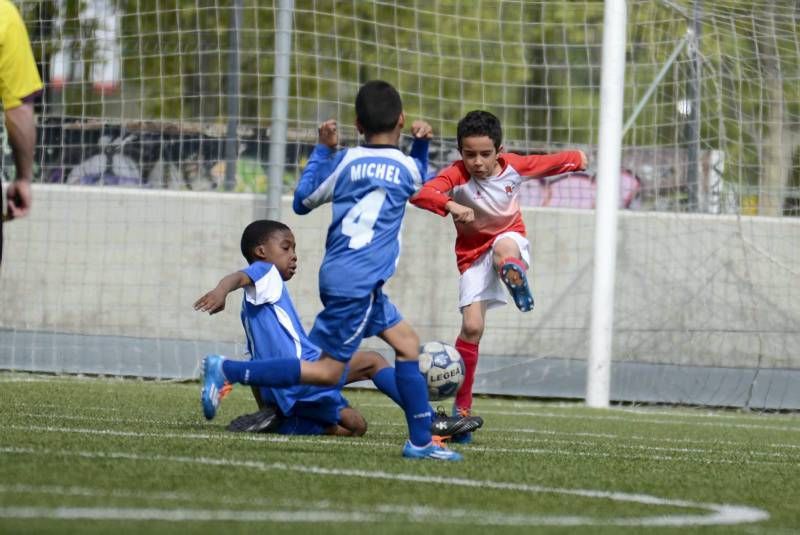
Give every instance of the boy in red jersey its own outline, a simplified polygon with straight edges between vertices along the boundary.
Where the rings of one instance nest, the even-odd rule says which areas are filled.
[[[507,303],[501,282],[505,284],[519,310],[528,311],[535,305],[525,276],[530,263],[529,244],[518,201],[519,187],[524,180],[586,169],[587,157],[582,151],[567,151],[549,155],[526,156],[502,152],[502,131],[499,119],[489,112],[478,110],[470,112],[458,122],[457,141],[461,160],[439,172],[437,176],[425,184],[411,201],[415,205],[443,216],[451,213],[457,232],[455,251],[460,276],[459,289],[459,305],[462,315],[462,327],[455,344],[463,358],[466,369],[465,380],[455,399],[455,412],[464,415],[471,413],[472,389],[487,309]],[[471,441],[471,435],[464,434],[460,442]]]

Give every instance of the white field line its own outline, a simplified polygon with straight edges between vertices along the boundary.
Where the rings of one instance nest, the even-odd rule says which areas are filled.
[[[675,418],[730,419],[793,419],[798,420],[796,413],[788,413],[760,412],[756,410],[731,414],[735,409],[691,408],[677,406],[673,409],[668,409],[661,407],[633,407],[616,405],[604,410],[611,412],[616,412]],[[478,412],[496,409],[506,410],[511,409],[547,409],[580,410],[589,415],[596,410],[591,409],[582,402],[550,401],[542,401],[534,399],[519,401],[500,398],[476,398],[474,409]],[[397,407],[394,403],[382,396],[376,396],[378,400],[371,400],[368,406],[379,407]],[[452,400],[445,400],[441,402],[431,401],[434,406],[445,406],[449,408],[452,404]]]
[[[267,522],[290,523],[348,523],[381,522],[380,516],[375,514],[349,513],[313,510],[285,511],[250,511],[186,509],[98,507],[62,507],[0,507],[0,517],[22,519],[143,521],[188,522]]]
[[[800,419],[784,415],[739,415],[713,414],[693,414],[684,412],[673,414],[662,411],[654,411],[627,409],[623,408],[610,410],[627,413],[623,415],[603,414],[577,414],[522,410],[518,411],[488,409],[481,407],[476,413],[482,415],[499,415],[504,416],[591,420],[620,421],[635,423],[646,423],[662,425],[691,425],[744,429],[784,431],[793,432],[800,432]],[[792,421],[798,423],[796,427],[776,425],[722,422],[702,422],[679,420],[685,417],[689,418],[718,419],[757,419],[772,418]],[[14,400],[10,405],[40,409],[63,409],[63,405],[55,404],[31,404]],[[354,404],[358,407],[363,407],[399,410],[395,403],[370,402]],[[83,406],[83,410],[99,412],[118,412],[120,408],[101,406]],[[552,405],[532,403],[518,404],[525,408],[538,405],[545,409],[553,409]],[[629,417],[631,416],[654,414],[670,418],[661,419]],[[577,408],[565,405],[564,408]],[[509,405],[500,404],[504,408]],[[512,402],[512,406],[519,405]]]
[[[64,410],[64,404],[50,403],[28,403],[17,400],[6,403],[6,407],[14,409],[24,407],[29,408],[34,408],[38,410]],[[89,412],[108,413],[114,413],[119,412],[122,408],[103,406],[97,406],[81,405],[80,410]]]
[[[694,422],[640,418],[630,418],[626,416],[602,415],[595,415],[561,414],[542,412],[489,411],[481,414],[490,414],[510,416],[527,416],[541,418],[557,418],[568,419],[618,421],[633,423],[645,423],[661,425],[676,425],[710,427],[714,427],[761,430],[768,430],[786,432],[800,432],[800,424],[796,427],[772,425],[739,423],[727,422]]]
[[[610,440],[625,441],[632,440],[637,441],[679,443],[716,446],[753,447],[753,442],[710,439],[700,439],[653,436],[627,435],[608,433],[558,431],[529,427],[521,428],[493,427],[491,425],[482,427],[480,433],[490,434],[495,433],[502,433],[509,441],[520,440],[526,440],[512,435],[521,433],[545,435],[558,435],[606,439]],[[782,449],[800,449],[800,444],[790,443],[766,443],[757,445],[761,447],[768,447]],[[406,424],[390,422],[379,422],[374,424],[370,422],[372,427],[405,427]]]
[[[134,378],[109,375],[98,376],[94,375],[53,375],[31,374],[17,374],[13,372],[0,371],[0,383],[40,383],[63,384],[73,384],[77,382],[111,383],[118,384],[135,384],[172,385],[186,384],[186,380],[180,379],[138,379]]]
[[[753,443],[742,441],[719,440],[711,439],[700,439],[651,436],[629,435],[624,435],[609,433],[576,432],[558,431],[535,428],[501,428],[483,427],[482,430],[489,432],[500,432],[504,434],[512,435],[516,433],[521,433],[557,436],[555,435],[574,436],[592,438],[600,438],[614,440],[655,441],[660,442],[694,444],[702,445],[705,444],[738,447],[751,447]],[[800,444],[784,443],[770,443],[766,444],[759,444],[760,447],[767,447],[791,449],[800,449]]]
[[[270,463],[260,461],[181,456],[143,455],[124,452],[100,452],[21,448],[0,448],[5,453],[30,454],[50,456],[73,456],[91,459],[122,459],[140,462],[167,462],[245,468],[249,470],[289,472],[328,477],[394,481],[424,485],[425,492],[429,492],[429,485],[455,486],[473,488],[478,494],[482,489],[539,494],[552,494],[665,507],[707,510],[705,514],[666,514],[636,518],[599,518],[584,516],[481,514],[458,510],[439,515],[439,508],[432,509],[418,508],[413,516],[406,515],[407,520],[434,522],[524,526],[540,525],[688,526],[707,525],[729,525],[767,520],[770,514],[761,509],[740,505],[707,503],[658,497],[650,495],[588,489],[571,489],[500,481],[430,476],[415,474]],[[23,518],[195,521],[209,521],[224,520],[242,522],[272,520],[286,522],[386,522],[386,511],[375,513],[320,511],[244,511],[146,508],[0,507],[0,517]]]
[[[744,454],[755,456],[786,458],[791,462],[795,462],[796,457],[785,452],[773,452],[748,449],[739,449],[734,452],[728,452],[713,448],[689,448],[624,444],[622,441],[630,440],[681,443],[706,444],[712,446],[726,446],[742,448],[752,448],[753,444],[745,442],[724,442],[709,440],[704,441],[687,439],[661,439],[657,437],[636,437],[618,436],[616,442],[600,442],[560,439],[546,437],[540,438],[529,438],[513,436],[514,433],[540,433],[536,430],[524,429],[503,429],[497,431],[503,433],[502,440],[510,444],[523,443],[563,444],[580,447],[609,447],[615,449],[634,449],[656,451],[665,451],[689,453],[704,453],[719,456],[726,453],[732,453],[737,456]],[[791,444],[765,444],[760,446],[781,449],[800,449],[800,446]],[[589,436],[595,435],[590,433],[546,432],[542,435]],[[370,438],[376,438],[392,436],[384,433],[370,433]],[[480,434],[487,435],[492,434],[492,430],[481,429]],[[597,435],[605,439],[611,438],[607,435]],[[464,448],[474,448],[471,445]]]
[[[729,428],[800,432],[800,419],[790,418],[783,415],[779,418],[793,420],[799,424],[795,427],[774,425],[722,422],[705,422],[675,421],[681,415],[675,415],[673,419],[632,418],[627,415],[599,414],[575,414],[546,412],[495,410],[480,409],[475,412],[481,415],[493,415],[543,418],[593,420],[618,421],[633,423],[649,423],[661,425],[668,425],[707,426]],[[16,407],[26,407],[38,409],[63,409],[63,405],[55,404],[37,404],[14,401],[9,406]],[[356,407],[383,408],[399,409],[396,405],[388,403],[373,403],[358,403]],[[121,409],[111,407],[96,406],[92,407],[82,407],[83,410],[100,412],[111,411],[115,412]],[[712,415],[703,418],[711,418],[716,417]],[[733,416],[725,415],[726,419]],[[630,414],[640,414],[631,411]],[[764,419],[771,416],[763,416]],[[754,416],[752,418],[763,418]]]
[[[687,409],[666,410],[658,408],[620,406],[612,409],[616,411],[648,415],[656,415],[674,418],[688,417],[693,418],[735,419],[748,418],[786,418],[786,415],[758,414],[730,414],[712,409],[696,409],[696,413]],[[61,376],[30,374],[16,374],[12,372],[0,372],[0,383],[15,383],[38,382],[67,384],[77,382],[96,382],[132,384],[133,380],[126,378],[107,376],[102,377],[81,375],[73,375]],[[585,405],[578,401],[541,401],[533,400],[517,401],[499,398],[501,399],[480,399],[478,405],[482,408],[487,408],[495,405],[501,408],[520,408],[527,409],[533,406],[549,409],[557,408],[570,409],[586,409]],[[356,388],[344,390],[346,394],[356,397],[365,392],[371,395],[377,393],[377,390]],[[183,381],[165,380],[145,381],[150,384],[158,385],[183,386],[187,383]],[[359,405],[378,407],[397,408],[395,404],[387,401]],[[106,409],[101,406],[97,409]]]
[[[393,448],[400,449],[399,443],[379,442],[366,438],[352,439],[274,435],[239,433],[192,433],[124,431],[109,429],[78,428],[30,425],[25,426],[15,425],[6,425],[5,429],[28,431],[58,433],[66,433],[101,436],[194,440],[210,440],[214,439],[274,443],[292,443],[313,444],[340,447]],[[792,464],[796,462],[792,457],[781,460],[727,459],[720,456],[719,452],[703,451],[709,455],[696,455],[684,456],[649,453],[660,449],[643,447],[644,452],[640,454],[625,453],[626,446],[614,445],[615,452],[581,451],[559,448],[522,448],[484,447],[469,445],[458,449],[488,454],[509,453],[569,456],[589,458],[630,459],[646,459],[654,461],[685,462],[706,464],[773,465]],[[568,441],[570,445],[577,446],[582,444]]]
[[[624,435],[609,433],[575,432],[557,431],[534,428],[493,428],[490,426],[482,428],[482,433],[502,433],[509,442],[520,441],[527,442],[535,440],[513,436],[517,434],[532,434],[554,436],[570,436],[616,440],[687,444],[748,448],[754,445],[749,442],[723,441],[711,439],[702,440],[698,439],[650,436]],[[14,415],[18,417],[94,422],[124,424],[122,423],[133,423],[151,425],[186,425],[194,422],[190,419],[178,420],[164,420],[141,418],[126,418],[95,416],[88,416],[52,413],[18,412]],[[382,422],[369,421],[370,429],[385,427],[406,428],[406,424],[386,421]],[[759,444],[759,447],[767,447],[781,449],[800,449],[800,444],[776,443]],[[382,434],[371,431],[369,437],[382,436]],[[775,455],[767,452],[750,452],[761,455]]]
[[[634,407],[617,405],[610,408],[611,411],[654,416],[661,416],[673,418],[679,418],[686,417],[690,418],[737,419],[754,419],[773,418],[778,419],[795,418],[792,415],[766,412],[760,413],[756,410],[749,412],[739,412],[731,415],[737,409],[690,408],[677,406],[673,409],[666,409],[662,407]],[[519,401],[512,401],[500,399],[479,399],[476,404],[480,407],[507,409],[512,408],[528,409],[532,406],[547,409],[573,409],[590,410],[585,404],[580,402]]]
[[[182,420],[166,420],[143,418],[123,418],[112,416],[90,416],[70,414],[62,414],[50,412],[43,413],[29,412],[15,412],[14,417],[35,418],[57,420],[85,421],[90,422],[128,424],[129,423],[159,426],[170,425],[190,425],[196,423],[195,417],[188,417]]]
[[[612,407],[613,411],[639,415],[654,415],[672,418],[755,419],[771,418],[783,419],[795,417],[781,414],[729,414],[711,409],[698,409],[694,412],[685,409],[665,410],[659,408],[637,407],[622,407]],[[75,376],[62,376],[18,374],[11,372],[0,372],[0,383],[30,383],[34,382],[68,384],[78,382],[101,382],[119,384],[135,384],[134,380],[119,377],[107,376],[100,377],[79,375]],[[502,399],[479,399],[477,405],[484,411],[479,414],[527,414],[493,410],[489,407],[496,406],[502,409],[513,408],[528,409],[532,407],[540,407],[544,409],[588,409],[582,402],[566,401],[518,401]],[[527,413],[528,415],[598,419],[620,419],[620,417],[593,415],[567,415],[532,413]],[[188,386],[185,381],[164,380],[140,381],[144,384],[167,386]],[[359,404],[359,406],[397,409],[396,405],[388,400]],[[363,391],[373,395],[378,391],[371,389],[346,389],[345,393],[357,398]],[[97,410],[120,410],[114,408],[96,407]],[[662,421],[638,420],[655,423],[668,423]],[[191,388],[199,388],[191,384]],[[789,430],[800,431],[799,428]]]
[[[521,438],[517,437],[512,442],[542,443],[549,444],[553,443],[587,447],[597,447],[608,446],[616,449],[641,450],[686,453],[721,454],[728,453],[723,451],[712,449],[657,446],[639,445],[612,443],[600,443],[589,441],[578,441],[562,439],[543,438],[539,439],[535,438]],[[791,455],[781,452],[768,452],[749,449],[750,450],[737,450],[734,455],[744,455],[784,458],[800,462],[800,457]],[[743,447],[752,447],[752,444],[742,444]]]
[[[800,423],[797,412],[785,413],[779,413],[767,411],[761,412],[756,410],[738,412],[737,409],[719,409],[700,407],[689,407],[677,405],[673,408],[660,406],[635,406],[613,405],[606,411],[675,418],[728,419],[774,419],[778,420],[789,419],[794,419]],[[503,410],[513,409],[582,410],[586,416],[592,418],[591,414],[596,411],[587,407],[582,401],[544,401],[533,398],[521,400],[508,398],[490,397],[476,397],[474,403],[475,412],[479,414],[496,409]],[[379,408],[398,407],[386,397],[378,395],[376,390],[368,390],[377,394],[367,403],[359,403],[359,406],[367,406]],[[434,407],[442,406],[448,409],[452,406],[452,399],[430,402]],[[353,390],[344,389],[345,394],[353,395]]]
[[[187,492],[148,492],[132,489],[114,489],[56,485],[36,485],[22,484],[4,485],[0,484],[0,493],[9,494],[15,494],[50,495],[66,497],[102,497],[164,501],[189,502],[203,501],[228,506],[239,506],[244,505],[252,507],[278,506],[283,507],[324,509],[330,507],[330,500],[319,501],[297,500],[278,498],[263,499],[256,496],[248,496],[244,498],[233,498],[214,493],[210,496]],[[342,505],[336,507],[337,511],[347,508]]]
[[[0,372],[0,383],[43,383],[66,384],[78,382],[97,382],[121,384],[134,384],[135,379],[111,376],[69,375],[58,375],[27,373],[16,373],[12,371]],[[528,408],[532,407],[573,409],[586,407],[581,401],[539,401],[534,399],[522,401],[499,398],[495,399],[485,398],[479,400],[479,406],[484,407],[495,405],[504,408]],[[737,418],[742,415],[726,414],[709,409],[698,409],[696,413],[685,410],[679,412],[647,407],[623,407],[614,407],[614,410],[647,414],[654,414],[672,417],[679,416],[726,418]],[[378,392],[371,388],[349,388],[344,391],[349,396],[357,397],[363,393],[371,395]],[[162,379],[142,382],[157,385],[187,385],[186,380],[176,380]],[[385,403],[377,402],[371,406],[390,407],[397,407],[392,403]]]
[[[696,422],[641,418],[632,418],[628,416],[619,416],[604,414],[561,414],[548,412],[515,411],[497,410],[476,411],[476,414],[485,415],[489,414],[507,416],[522,417],[520,416],[543,418],[568,419],[590,420],[621,421],[631,423],[648,423],[662,425],[704,426],[743,429],[768,430],[795,432],[800,432],[800,420],[797,427],[773,425],[739,423],[727,422]]]
[[[6,372],[0,372],[0,383],[45,383],[60,384],[73,383],[77,381],[82,381],[89,380],[89,377],[71,376],[67,377],[27,374],[17,374]]]

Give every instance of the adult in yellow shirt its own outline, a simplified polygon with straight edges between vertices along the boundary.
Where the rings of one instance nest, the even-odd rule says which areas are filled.
[[[8,138],[14,157],[16,169],[16,178],[7,188],[7,219],[22,217],[28,213],[31,205],[31,182],[33,171],[33,163],[36,134],[33,105],[33,100],[41,92],[43,87],[34,58],[26,28],[17,8],[8,0],[0,0],[0,97],[3,107]],[[0,260],[2,257],[2,225],[0,221]]]

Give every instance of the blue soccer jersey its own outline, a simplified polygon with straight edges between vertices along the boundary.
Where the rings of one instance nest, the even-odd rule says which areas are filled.
[[[267,262],[257,261],[242,271],[252,280],[253,284],[244,287],[244,296],[242,304],[241,319],[247,338],[247,346],[252,360],[263,360],[287,358],[294,358],[312,361],[320,359],[321,350],[310,341],[300,321],[283,279],[275,266]],[[262,396],[265,401],[276,403],[284,414],[289,415],[297,401],[330,401],[338,402],[340,390],[336,387],[323,387],[308,385],[300,385],[287,388],[261,388]]]
[[[319,289],[322,294],[345,297],[362,297],[387,280],[395,271],[400,251],[400,232],[407,202],[421,186],[427,165],[428,140],[414,140],[410,157],[404,154],[396,147],[389,145],[367,145],[335,151],[320,143],[315,147],[304,170],[295,192],[293,205],[295,213],[304,214],[323,203],[332,202],[332,222],[328,230],[325,256],[319,271]]]

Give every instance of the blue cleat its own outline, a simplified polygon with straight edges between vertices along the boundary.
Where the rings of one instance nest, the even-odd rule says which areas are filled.
[[[507,258],[500,268],[499,273],[501,279],[508,289],[518,309],[524,312],[531,311],[534,307],[534,300],[527,281],[525,264],[521,260],[514,258]]]
[[[440,439],[435,437],[429,445],[422,447],[414,446],[409,440],[405,444],[402,453],[403,457],[414,459],[430,459],[446,461],[459,461],[463,459],[462,455],[447,448],[443,445]]]
[[[221,399],[230,391],[231,386],[225,379],[222,369],[222,365],[224,357],[217,355],[209,355],[202,360],[201,371],[203,379],[203,387],[201,393],[201,402],[205,418],[209,420],[214,419]]]

